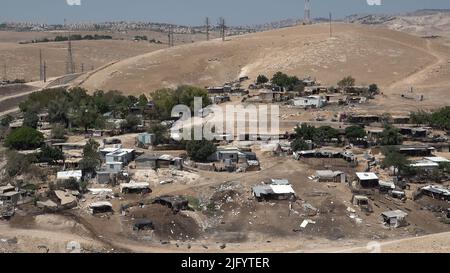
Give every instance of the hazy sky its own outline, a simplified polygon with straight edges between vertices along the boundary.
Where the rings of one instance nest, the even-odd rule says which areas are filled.
[[[0,0],[0,21],[21,21],[47,23],[63,23],[65,17],[70,22],[95,22],[125,20],[162,22],[191,25],[202,25],[205,16],[209,16],[215,23],[220,16],[225,17],[229,25],[240,25],[264,23],[289,18],[303,18],[304,0],[174,0]],[[312,0],[312,17],[327,17],[329,12],[333,12],[335,18],[357,13],[400,13],[427,8],[445,8],[450,9],[450,0],[382,0],[382,6],[369,6],[366,0]],[[81,5],[68,5],[67,2],[77,2],[81,1]]]

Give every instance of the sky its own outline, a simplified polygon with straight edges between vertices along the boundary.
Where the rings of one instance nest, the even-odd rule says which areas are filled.
[[[52,24],[63,23],[65,18],[70,23],[116,21],[140,21],[190,25],[202,25],[205,17],[210,17],[213,23],[217,21],[220,16],[224,17],[229,25],[248,25],[264,23],[290,18],[296,19],[303,18],[304,0],[0,0],[0,22],[10,21],[21,22],[31,22]],[[381,13],[395,14],[409,12],[419,9],[450,9],[450,0],[311,0],[312,12],[312,17],[328,17],[329,12],[333,13],[333,18],[340,18],[357,13]],[[369,5],[368,2],[378,2],[381,1],[382,5]]]

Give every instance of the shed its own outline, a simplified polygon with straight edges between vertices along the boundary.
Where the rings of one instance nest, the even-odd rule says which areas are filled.
[[[341,172],[342,171],[323,170],[320,170],[316,171],[316,177],[318,178],[319,182],[336,182],[345,183],[346,178],[345,173]]]
[[[396,210],[392,211],[387,211],[382,213],[381,215],[385,224],[390,227],[396,228],[399,227],[406,225],[406,218],[408,214],[400,210]]]
[[[150,193],[151,191],[149,183],[145,182],[138,183],[134,182],[130,182],[132,183],[128,183],[120,184],[120,190],[121,192],[126,194],[135,193]]]
[[[138,231],[142,230],[146,230],[148,229],[152,230],[154,229],[154,225],[152,221],[144,218],[145,219],[137,219],[134,224],[133,229],[134,230]]]
[[[89,210],[91,214],[113,212],[112,204],[110,202],[104,201],[99,202],[91,203],[89,206]]]
[[[80,170],[72,170],[70,171],[61,171],[57,173],[57,180],[65,180],[74,179],[78,182],[80,182],[82,178],[82,171]]]
[[[21,194],[19,192],[15,191],[10,191],[0,194],[0,200],[4,202],[4,203],[8,203],[11,204],[16,205],[21,198]]]
[[[356,175],[359,183],[361,187],[365,188],[369,188],[376,187],[379,185],[379,180],[378,176],[374,173],[370,172],[357,172]]]
[[[175,212],[177,212],[181,210],[188,210],[189,208],[189,203],[187,199],[181,196],[161,196],[157,198],[151,203],[156,204],[160,204],[164,206],[166,206],[173,210]]]
[[[259,186],[254,186],[252,189],[253,196],[259,201],[268,200],[291,200],[295,199],[295,192],[292,187],[291,185],[257,185]]]

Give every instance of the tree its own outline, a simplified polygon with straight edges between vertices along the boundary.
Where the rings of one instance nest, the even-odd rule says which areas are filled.
[[[6,172],[8,176],[13,177],[26,173],[29,169],[31,165],[35,160],[30,156],[20,154],[15,151],[10,151],[6,154],[7,162],[5,168]]]
[[[365,131],[362,127],[358,126],[350,126],[345,129],[345,135],[348,140],[353,141],[360,138],[364,138],[366,136],[366,132]]]
[[[296,138],[299,138],[305,140],[314,140],[316,132],[316,128],[314,126],[310,126],[306,124],[301,124],[301,126],[297,126],[295,130],[296,136]]]
[[[38,148],[43,144],[44,138],[43,134],[33,128],[27,127],[22,127],[14,130],[8,135],[5,141],[5,146],[11,148],[19,150],[23,150],[34,149]]]
[[[322,126],[318,128],[305,124],[300,125],[302,126],[296,128],[295,130],[296,134],[296,138],[302,139],[305,140],[311,140],[318,143],[321,143],[328,140],[339,137],[339,131],[329,126]]]
[[[151,133],[155,135],[154,145],[158,145],[163,144],[168,142],[169,138],[168,128],[166,126],[159,124],[155,124],[149,129],[149,133]]]
[[[321,143],[325,141],[329,141],[331,140],[339,137],[339,131],[329,126],[322,126],[316,129],[316,131],[314,141]]]
[[[96,169],[101,165],[101,158],[99,152],[98,154],[98,149],[100,145],[99,143],[92,139],[89,139],[89,140],[86,144],[83,149],[83,157],[81,161],[80,162],[80,167],[83,171],[84,172],[91,173],[95,173]]]
[[[257,79],[256,83],[259,84],[264,84],[270,81],[269,80],[265,75],[259,75],[257,78]]]
[[[202,100],[202,108],[212,104],[212,102],[208,95],[208,93],[205,89],[191,86],[185,86],[187,85],[178,87],[176,90],[170,89],[160,89],[156,91],[152,94],[152,98],[155,104],[156,111],[158,118],[162,120],[171,118],[171,114],[173,107],[180,104],[188,106],[193,113],[194,109],[194,101],[195,97],[200,97]]]
[[[67,97],[62,97],[50,102],[48,106],[48,117],[50,122],[53,123],[61,123],[65,125],[65,127],[69,127],[69,112],[71,108],[71,106],[69,102]]]
[[[426,125],[430,124],[431,120],[431,114],[428,113],[422,110],[417,111],[419,112],[414,112],[410,114],[411,123],[412,123],[419,126],[427,124]]]
[[[308,149],[309,147],[307,143],[302,139],[297,138],[291,143],[291,147],[292,151],[303,151]]]
[[[3,127],[8,127],[10,124],[14,119],[11,115],[7,114],[9,115],[7,115],[1,119],[0,124]]]
[[[51,165],[58,164],[56,163],[60,160],[64,160],[64,155],[62,151],[60,149],[52,147],[48,145],[44,145],[41,149],[41,151],[39,155],[39,161],[42,162],[48,163]]]
[[[276,72],[278,73],[274,74],[271,80],[272,84],[274,84],[280,87],[286,88],[290,90],[293,90],[295,86],[299,84],[300,82],[300,80],[295,76],[288,76],[288,75],[281,72]]]
[[[36,112],[31,110],[30,110],[24,113],[24,115],[23,126],[28,127],[30,127],[36,129],[38,125],[39,119],[39,118]]]
[[[51,138],[54,139],[66,139],[65,134],[65,129],[63,125],[59,124],[53,124],[51,131]]]
[[[126,117],[126,119],[121,124],[121,129],[127,132],[133,132],[137,130],[138,124],[139,126],[141,124],[141,120],[135,115],[131,114]]]
[[[369,85],[369,93],[372,94],[378,94],[379,92],[379,88],[376,84],[373,84]]]
[[[386,125],[384,129],[380,135],[382,145],[398,145],[402,144],[403,140],[403,138],[398,129],[390,125]]]
[[[187,141],[186,144],[186,151],[189,157],[195,161],[204,162],[206,162],[208,157],[212,155],[212,154],[216,152],[217,148],[211,141],[205,140],[193,140],[191,141]]]
[[[338,82],[338,86],[342,89],[348,88],[349,87],[353,87],[355,84],[356,80],[351,76],[348,76],[342,79],[342,80]]]
[[[73,113],[73,120],[75,124],[76,125],[82,128],[84,128],[85,132],[87,132],[89,128],[97,128],[102,127],[103,124],[104,126],[104,121],[102,116],[99,113],[95,106],[91,104],[86,104],[88,105],[83,105]]]
[[[408,168],[409,164],[410,164],[406,157],[398,152],[396,149],[389,147],[385,149],[384,150],[385,157],[381,164],[382,168],[386,168],[393,167],[395,168],[395,170],[404,171]],[[394,170],[394,176],[396,174]]]

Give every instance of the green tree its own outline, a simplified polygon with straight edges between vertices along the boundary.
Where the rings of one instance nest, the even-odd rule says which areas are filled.
[[[206,107],[212,103],[207,91],[205,89],[191,86],[184,85],[179,87],[175,90],[171,89],[160,89],[156,91],[152,94],[152,98],[155,104],[156,112],[159,119],[163,120],[171,118],[171,114],[173,107],[180,104],[188,106],[193,113],[194,109],[194,101],[195,97],[200,97],[202,100],[202,107]]]
[[[355,84],[356,80],[351,76],[347,76],[337,83],[338,86],[342,89],[348,88],[349,87],[353,87]]]
[[[291,149],[294,151],[303,151],[308,149],[308,144],[302,139],[296,138],[291,144]]]
[[[163,144],[168,142],[169,138],[169,134],[168,129],[166,126],[159,124],[154,124],[156,125],[151,126],[148,132],[154,134],[155,136],[155,138],[154,145],[158,145]]]
[[[86,144],[83,149],[83,157],[81,161],[80,162],[80,168],[86,173],[95,173],[96,169],[101,165],[101,158],[98,149],[100,145],[99,143],[92,139],[89,139],[89,140]]]
[[[378,94],[379,92],[379,88],[376,84],[373,84],[369,85],[369,93],[374,94]]]
[[[358,126],[350,126],[345,129],[345,135],[348,140],[353,141],[359,138],[363,138],[366,136],[366,132],[365,131],[362,127]]]
[[[297,126],[295,130],[296,136],[296,138],[299,138],[305,140],[314,140],[315,138],[316,132],[316,128],[313,126],[308,125],[303,123],[301,126]]]
[[[5,168],[7,175],[11,177],[14,177],[28,172],[30,168],[31,164],[35,162],[34,158],[30,156],[20,154],[15,151],[8,151],[6,154],[7,162]]]
[[[27,127],[22,127],[14,130],[8,135],[5,141],[5,146],[11,148],[19,150],[23,150],[34,149],[38,148],[43,144],[44,138],[43,134],[33,128]]]
[[[403,136],[400,133],[398,129],[390,125],[386,125],[384,129],[380,135],[382,145],[398,145],[402,144],[403,140]]]
[[[295,76],[290,76],[281,72],[276,72],[278,73],[274,74],[271,80],[272,84],[274,84],[280,87],[286,88],[289,90],[293,90],[296,85],[300,84],[300,80]]]
[[[70,103],[67,97],[61,97],[57,99],[48,103],[48,117],[50,122],[53,123],[61,123],[65,125],[65,127],[69,127],[69,114],[71,107]]]
[[[64,156],[63,152],[59,149],[48,145],[44,145],[41,149],[41,151],[39,155],[39,161],[47,163],[51,165],[55,165],[60,160],[64,160]]]
[[[138,125],[140,125],[142,120],[135,115],[131,114],[126,117],[126,119],[121,124],[121,129],[127,132],[135,132],[137,129]]]
[[[59,124],[54,124],[52,125],[51,134],[51,138],[54,139],[66,139],[65,134],[65,129],[63,125]]]
[[[407,170],[410,164],[410,163],[405,156],[401,154],[395,149],[391,147],[388,147],[383,150],[385,157],[382,162],[381,166],[384,168],[394,167],[397,170],[401,172]],[[396,174],[395,172],[394,175]]]
[[[186,151],[188,155],[192,160],[202,162],[206,162],[208,157],[212,155],[212,154],[216,152],[217,148],[211,141],[205,140],[197,141],[199,140],[192,140],[186,142]]]
[[[418,126],[422,125],[426,125],[430,124],[431,118],[431,114],[428,113],[422,110],[417,111],[419,112],[414,112],[410,114],[411,123],[412,123]]]
[[[257,79],[256,83],[259,84],[264,84],[270,81],[269,80],[265,75],[259,75],[257,78]]]
[[[36,129],[38,125],[39,119],[39,118],[36,112],[31,110],[30,110],[24,113],[24,115],[23,126],[28,127],[30,127]]]
[[[1,119],[0,124],[3,127],[7,127],[11,124],[10,123],[15,119],[10,115],[9,114],[5,116]]]

